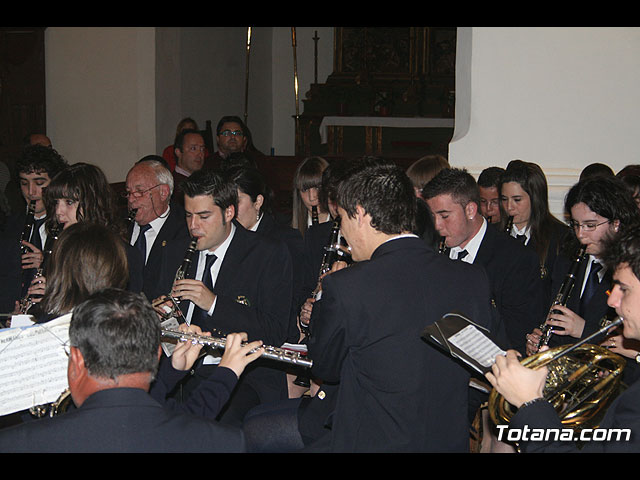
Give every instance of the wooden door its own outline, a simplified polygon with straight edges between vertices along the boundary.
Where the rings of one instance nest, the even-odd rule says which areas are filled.
[[[45,98],[44,27],[0,27],[0,159],[6,163],[12,174],[15,161],[21,150],[24,137],[30,133],[46,133]],[[12,181],[6,193],[12,205],[19,206],[21,201],[16,185]]]

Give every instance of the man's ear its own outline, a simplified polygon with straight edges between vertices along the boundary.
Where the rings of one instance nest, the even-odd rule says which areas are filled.
[[[71,346],[70,350],[68,368],[68,376],[69,382],[76,382],[80,380],[83,376],[87,374],[87,370],[84,358],[82,354],[78,348]]]
[[[471,201],[467,203],[468,204],[464,207],[465,215],[469,220],[470,220],[474,219],[478,212],[478,206],[475,202]]]

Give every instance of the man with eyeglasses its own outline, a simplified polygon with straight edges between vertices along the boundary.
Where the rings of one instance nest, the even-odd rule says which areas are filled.
[[[231,115],[229,116],[223,116],[219,121],[216,128],[217,151],[209,158],[211,165],[215,168],[223,168],[234,162],[234,157],[242,158],[243,156],[253,163],[262,155],[253,145],[251,138],[251,133],[240,117]]]
[[[612,271],[602,263],[601,258],[606,242],[610,239],[618,236],[632,225],[640,222],[640,214],[630,193],[621,180],[614,177],[603,177],[599,176],[581,180],[569,190],[565,202],[565,212],[571,219],[570,224],[572,232],[562,253],[557,259],[552,280],[552,292],[558,292],[577,253],[579,244],[586,246],[586,257],[575,276],[574,285],[564,305],[555,305],[545,321],[553,327],[548,346],[553,347],[563,344],[572,343],[599,330],[601,319],[615,315],[613,309],[607,306],[608,293],[612,287]],[[535,353],[541,333],[540,329],[535,328],[527,337],[527,354]]]
[[[143,291],[150,300],[168,292],[161,292],[157,282],[162,262],[165,247],[172,242],[188,239],[189,235],[184,219],[184,211],[179,204],[171,201],[174,188],[173,177],[170,171],[158,161],[152,160],[141,160],[128,172],[126,180],[126,196],[129,210],[137,210],[133,223],[129,227],[127,239],[131,245],[137,246],[140,250],[145,264],[143,272]]]
[[[478,178],[478,186],[480,194],[480,209],[482,214],[487,220],[489,224],[493,225],[500,224],[501,219],[500,202],[500,196],[498,188],[498,181],[504,169],[499,167],[488,167],[481,172]]]

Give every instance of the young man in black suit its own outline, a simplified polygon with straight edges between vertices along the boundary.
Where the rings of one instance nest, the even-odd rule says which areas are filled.
[[[69,360],[67,373],[71,397],[77,408],[51,418],[43,418],[0,431],[0,452],[54,453],[126,453],[241,452],[245,451],[243,434],[240,430],[195,416],[173,412],[152,399],[148,393],[153,378],[157,370],[160,347],[160,327],[156,313],[144,296],[118,289],[107,289],[96,293],[75,308],[69,329]]]
[[[26,293],[35,270],[39,267],[43,257],[42,251],[47,239],[47,233],[44,222],[46,218],[46,208],[43,201],[43,190],[50,182],[53,177],[67,166],[65,159],[53,148],[40,145],[25,146],[21,155],[16,162],[16,169],[22,196],[26,202],[25,209],[11,214],[0,227],[0,249],[3,253],[3,267],[0,272],[0,312],[6,313],[14,311],[15,305]],[[34,219],[35,223],[30,235],[21,246],[21,238],[27,218],[27,208],[31,201],[35,203]],[[24,253],[20,252],[22,246],[26,247]]]
[[[483,266],[491,283],[491,293],[500,317],[500,321],[506,332],[506,339],[495,338],[503,348],[513,348],[524,354],[527,334],[534,328],[542,323],[548,307],[543,301],[543,286],[540,276],[539,262],[534,252],[529,250],[505,234],[493,228],[488,228],[488,223],[481,213],[479,192],[476,181],[465,169],[444,169],[425,186],[423,194],[435,219],[436,228],[441,236],[446,237],[446,245],[449,258]]]
[[[218,334],[240,331],[247,333],[249,341],[262,340],[264,344],[279,347],[286,341],[290,331],[292,291],[292,260],[284,241],[270,238],[245,229],[234,221],[237,207],[237,186],[213,170],[199,170],[183,183],[186,223],[191,237],[197,238],[196,254],[185,279],[173,283],[176,271],[182,262],[189,242],[175,242],[168,250],[160,277],[160,285],[181,301],[186,322],[198,325],[203,330]],[[240,425],[245,413],[256,404],[287,398],[286,374],[267,360],[261,359],[252,364],[245,373],[220,420]],[[187,394],[200,377],[208,377],[217,362],[216,358],[206,357],[195,370],[194,376],[183,386]]]
[[[500,394],[518,410],[509,423],[509,430],[528,428],[529,433],[535,429],[555,429],[558,433],[564,428],[553,406],[542,397],[548,371],[547,367],[529,369],[521,364],[516,351],[508,351],[506,356],[497,356],[491,372],[487,374],[487,378]],[[523,452],[637,452],[640,447],[640,383],[636,380],[610,405],[598,427],[602,431],[610,430],[613,435],[605,441],[588,441],[596,437],[595,430],[585,430],[588,436],[580,449],[571,441],[556,441],[553,434],[544,441],[526,441],[523,434],[519,444]],[[613,287],[607,302],[623,320],[623,335],[625,340],[640,341],[640,229],[636,225],[614,239],[609,240],[602,255],[603,261],[613,273]],[[542,434],[536,438],[545,438]]]
[[[463,312],[479,324],[488,327],[492,315],[487,277],[479,268],[459,263],[453,265],[446,259],[438,255],[414,234],[416,201],[412,183],[403,171],[396,166],[371,164],[355,169],[339,183],[337,201],[343,235],[352,249],[354,265],[332,273],[323,279],[322,297],[314,305],[310,326],[309,355],[314,360],[313,375],[327,382],[339,383],[330,429],[308,450],[340,452],[440,452],[469,451],[469,428],[467,409],[469,372],[449,356],[420,338],[425,327],[452,311]]]
[[[169,291],[161,291],[158,283],[164,252],[167,245],[177,241],[182,242],[189,240],[189,233],[184,218],[184,211],[180,205],[171,201],[174,188],[172,173],[158,161],[152,160],[142,160],[134,165],[128,173],[126,179],[126,190],[129,209],[137,209],[134,220],[128,229],[128,239],[130,244],[139,248],[144,261],[143,276],[143,290],[149,301]]]

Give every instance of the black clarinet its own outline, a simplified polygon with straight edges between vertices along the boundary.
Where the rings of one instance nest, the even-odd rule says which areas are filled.
[[[39,278],[46,276],[46,269],[50,255],[51,255],[55,241],[57,240],[62,229],[60,224],[55,224],[49,233],[43,249],[43,257],[40,265],[37,269],[32,280],[32,285]],[[19,310],[21,314],[28,314],[32,307],[33,307],[37,304],[34,300],[34,298],[40,298],[43,296],[39,294],[37,295],[26,295],[20,302]],[[42,283],[40,281],[36,283]]]
[[[25,254],[29,251],[28,247],[22,244],[22,241],[30,242],[32,236],[34,232],[35,220],[35,215],[36,201],[32,200],[29,204],[26,215],[24,228],[21,236],[20,243],[21,254]]]
[[[574,287],[578,271],[583,261],[587,258],[586,251],[586,246],[582,245],[579,250],[577,255],[565,277],[556,297],[553,302],[550,309],[550,313],[557,313],[559,312],[552,307],[559,305],[565,306]],[[544,322],[540,327],[542,333],[537,348],[547,345],[553,332],[552,326]]]
[[[328,272],[333,264],[337,260],[338,254],[338,240],[340,228],[340,221],[337,217],[333,222],[329,245],[325,247],[321,263],[317,284],[310,296],[316,300],[321,290],[321,277]],[[308,388],[310,387],[310,377],[308,372],[297,376],[293,381],[295,385]],[[309,326],[299,320],[300,329],[303,336],[299,343],[303,344],[307,342],[309,334]]]
[[[511,232],[514,221],[514,216],[509,216],[506,223],[504,231],[506,233],[511,236]]]
[[[312,225],[316,225],[319,224],[319,220],[318,207],[315,205],[313,205],[312,208]]]

